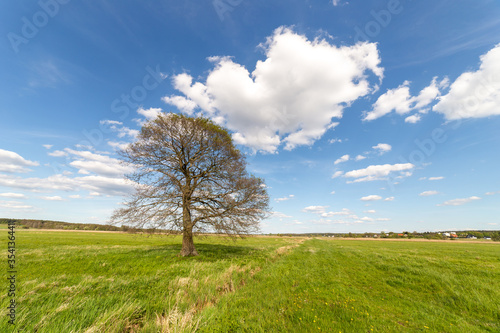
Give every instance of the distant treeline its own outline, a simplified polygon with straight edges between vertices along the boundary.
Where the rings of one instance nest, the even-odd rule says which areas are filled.
[[[160,232],[165,233],[176,233],[176,232],[154,229],[143,229],[133,228],[125,225],[120,227],[111,225],[92,224],[76,223],[63,222],[59,221],[43,220],[19,219],[14,219],[0,218],[0,224],[6,224],[10,221],[15,221],[16,225],[23,229],[27,229],[31,228],[36,229],[46,229],[69,230],[80,230],[103,231],[117,231],[133,233],[141,232],[144,233],[156,233]]]
[[[299,236],[308,237],[327,237],[350,238],[405,238],[409,239],[413,238],[430,239],[452,239],[474,238],[479,239],[490,238],[495,241],[500,241],[500,231],[476,230],[478,231],[462,231],[430,232],[408,232],[396,233],[392,232],[370,233],[315,233],[293,234],[289,233],[275,234],[269,234],[275,236],[284,236],[295,237]],[[36,229],[82,230],[103,231],[116,231],[132,233],[156,233],[179,234],[177,231],[154,229],[143,229],[133,228],[125,225],[120,227],[111,225],[94,224],[74,223],[46,220],[16,219],[0,218],[0,224],[6,224],[10,221],[15,221],[17,226],[21,228],[27,229],[31,228]]]
[[[457,231],[435,232],[408,232],[396,233],[392,232],[370,233],[316,233],[294,234],[276,234],[279,236],[296,236],[319,237],[328,237],[351,238],[404,238],[409,239],[413,238],[430,239],[455,239],[472,238],[481,239],[490,238],[495,241],[500,241],[500,231],[479,230],[475,231]]]

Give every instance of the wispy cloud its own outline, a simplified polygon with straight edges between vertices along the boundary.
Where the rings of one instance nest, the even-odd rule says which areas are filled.
[[[0,149],[0,172],[13,173],[26,173],[32,170],[26,167],[33,166],[38,166],[39,162],[27,160],[20,155],[14,152],[2,149]]]
[[[332,178],[336,178],[341,176],[345,173],[342,171],[336,171],[332,176]]]
[[[70,84],[71,82],[70,78],[68,74],[62,70],[60,64],[56,64],[56,62],[52,60],[46,60],[34,63],[28,66],[31,71],[32,75],[28,83],[29,87],[34,88],[43,87],[54,88],[61,84]]]
[[[272,217],[281,218],[279,219],[288,218],[292,218],[292,216],[287,215],[281,212],[279,212],[275,211],[271,213]]]
[[[19,199],[24,199],[27,197],[23,194],[17,193],[0,193],[0,197],[12,198]]]
[[[439,194],[439,192],[437,191],[432,190],[428,191],[425,191],[420,193],[419,196],[430,196]]]
[[[294,196],[293,194],[291,195],[290,195],[286,197],[279,198],[273,199],[277,202],[280,202],[289,200],[295,197]]]
[[[47,201],[63,201],[63,198],[59,196],[42,196],[39,198]]]
[[[462,198],[450,200],[438,205],[439,206],[459,206],[473,201],[480,200],[481,198],[476,196],[472,196],[468,198]]]
[[[21,211],[33,211],[35,208],[33,206],[25,204],[20,202],[14,201],[0,201],[0,207],[5,209],[8,211],[12,211],[16,212]]]
[[[90,192],[96,192],[113,196],[120,196],[129,195],[133,189],[133,183],[123,178],[115,178],[100,176],[94,176],[92,175],[72,178],[62,175],[55,175],[44,178],[25,178],[8,176],[0,174],[0,186],[15,189],[27,190],[37,192],[56,191],[77,192],[81,190],[87,190]]]

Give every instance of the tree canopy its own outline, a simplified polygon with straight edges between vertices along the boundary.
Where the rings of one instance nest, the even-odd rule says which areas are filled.
[[[125,206],[115,211],[111,219],[115,223],[121,223],[140,228],[155,228],[181,230],[183,234],[181,256],[197,255],[193,240],[193,232],[213,232],[227,234],[232,236],[251,233],[259,230],[259,222],[269,213],[269,200],[264,181],[246,172],[246,161],[243,154],[236,148],[228,131],[206,118],[164,113],[144,125],[136,141],[120,152],[125,162],[135,167],[135,171],[126,177],[136,183],[135,192]]]

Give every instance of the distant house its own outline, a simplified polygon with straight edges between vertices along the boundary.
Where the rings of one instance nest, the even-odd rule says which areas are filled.
[[[477,237],[469,234],[469,235],[466,236],[467,239],[477,239]]]
[[[442,235],[446,237],[450,237],[451,236],[450,233],[444,232],[446,233],[442,233]]]

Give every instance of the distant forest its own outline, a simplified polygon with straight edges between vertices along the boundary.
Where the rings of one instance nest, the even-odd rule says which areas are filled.
[[[77,230],[100,231],[116,231],[133,233],[140,232],[147,232],[152,233],[156,232],[167,233],[178,233],[172,231],[152,229],[139,229],[130,227],[125,225],[120,227],[109,225],[96,224],[74,223],[46,220],[17,219],[0,218],[0,224],[7,224],[10,222],[14,221],[17,227],[23,229],[44,229],[67,230]]]
[[[500,241],[500,231],[480,230],[467,231],[427,232],[410,232],[396,233],[392,232],[370,233],[315,233],[293,234],[288,233],[276,234],[268,234],[274,236],[282,236],[324,237],[357,238],[405,238],[409,239],[413,238],[432,239],[460,239],[467,238],[486,239],[490,238],[494,241]],[[156,229],[141,229],[124,226],[119,227],[111,225],[74,223],[46,220],[16,219],[0,218],[0,224],[8,224],[10,220],[15,222],[18,228],[25,229],[44,229],[67,230],[109,231],[113,231],[133,233],[141,232],[142,233],[152,233],[181,234],[177,231]],[[456,236],[448,235],[450,232]]]

